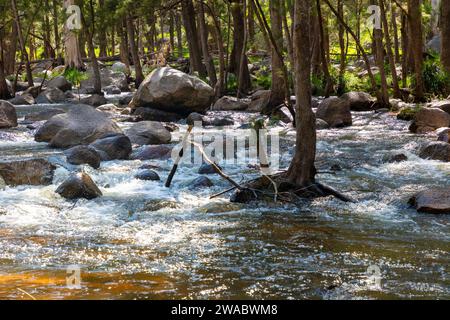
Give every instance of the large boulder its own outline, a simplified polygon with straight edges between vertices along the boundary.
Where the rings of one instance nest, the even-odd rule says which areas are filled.
[[[61,103],[65,101],[66,100],[66,96],[63,91],[57,88],[48,88],[39,94],[36,99],[36,103],[41,104],[48,104]]]
[[[10,103],[6,101],[2,100],[0,100],[0,129],[4,128],[8,128],[17,127],[18,123],[17,122],[17,115],[15,107]]]
[[[82,144],[88,144],[108,134],[121,134],[122,130],[102,112],[98,111],[91,107],[86,105],[73,105],[67,113],[54,116],[43,125],[35,134],[35,140],[38,142],[49,142],[52,147],[61,148],[67,148]]]
[[[249,112],[253,112],[258,113],[264,112],[270,101],[271,94],[271,90],[258,90],[251,96],[251,100],[248,107],[247,111]]]
[[[197,77],[191,76],[180,71],[169,67],[162,67],[155,70],[146,78],[137,91],[130,104],[132,108],[147,107],[164,111],[176,113],[186,116],[192,112],[197,112],[204,113],[211,105],[214,94],[214,90],[206,83]]]
[[[450,161],[450,144],[446,142],[440,141],[434,141],[428,143],[421,147],[420,151],[419,152],[419,156],[424,159],[428,159],[437,160],[448,162]]]
[[[370,94],[363,92],[349,92],[344,94],[339,98],[347,102],[351,111],[368,111],[375,110],[377,105],[376,103],[376,99],[371,96]]]
[[[249,106],[249,102],[245,100],[239,99],[235,97],[227,96],[225,96],[216,101],[212,108],[213,111],[245,111]]]
[[[61,76],[58,76],[52,79],[46,84],[47,88],[57,88],[64,92],[72,89],[72,85],[65,77]]]
[[[68,163],[76,165],[88,164],[95,169],[98,169],[100,166],[101,159],[99,154],[96,149],[90,146],[80,145],[69,149],[64,152],[66,156]]]
[[[90,176],[85,173],[79,173],[71,176],[58,187],[55,192],[59,194],[63,197],[67,199],[80,199],[78,198],[93,199],[102,196],[102,192],[101,191],[94,182]]]
[[[437,108],[421,108],[415,115],[414,121],[409,128],[411,132],[420,134],[434,131],[439,128],[446,127],[450,126],[450,114],[449,114],[442,110]]]
[[[23,93],[25,94],[18,95],[7,101],[14,105],[31,105],[35,104],[35,100],[33,96],[31,94],[27,94]]]
[[[442,110],[450,114],[450,100],[444,100],[435,102],[429,104],[429,107],[433,108],[437,108]]]
[[[121,160],[128,159],[132,151],[132,147],[130,139],[126,136],[122,134],[111,134],[103,137],[97,140],[90,145],[92,147],[98,152],[100,156],[102,161]]]
[[[352,117],[349,104],[346,100],[339,98],[335,97],[331,97],[324,100],[320,103],[316,113],[316,117],[325,121],[332,127],[343,127],[352,125]]]
[[[24,120],[27,122],[47,121],[56,115],[66,113],[64,112],[67,112],[62,109],[56,108],[52,109],[47,109],[40,111],[31,113],[25,116]]]
[[[94,94],[87,97],[81,99],[80,103],[88,105],[95,107],[98,107],[107,104],[107,99],[102,95],[96,94]]]
[[[130,70],[127,66],[127,65],[121,62],[116,62],[112,65],[111,70],[115,72],[119,72],[130,75]]]
[[[179,114],[171,112],[167,112],[155,109],[142,107],[137,107],[139,108],[134,109],[132,113],[134,117],[135,117],[137,121],[157,121],[170,122],[174,122],[178,121],[184,117]]]
[[[162,123],[154,121],[143,121],[135,124],[129,129],[126,132],[126,134],[130,139],[133,144],[142,145],[151,145],[168,144],[171,140],[171,136],[170,132],[166,129]]]
[[[420,212],[436,214],[450,214],[450,187],[438,187],[422,191],[417,194],[410,199],[409,203],[412,205]]]
[[[143,147],[136,150],[130,155],[130,159],[135,160],[156,160],[154,159],[163,160],[167,160],[171,158],[172,154],[172,148],[166,145],[157,145],[155,146],[149,145]]]
[[[116,72],[112,70],[107,68],[100,69],[101,84],[102,88],[104,88],[113,85],[119,88],[122,92],[126,92],[130,90],[129,87],[127,77],[123,72]],[[87,72],[88,79],[81,81],[80,88],[84,90],[88,90],[94,87],[94,75],[91,67]]]
[[[54,171],[56,167],[44,159],[33,159],[29,160],[6,162],[0,162],[0,175],[6,183],[8,185],[16,186],[19,185],[50,185],[53,179]]]

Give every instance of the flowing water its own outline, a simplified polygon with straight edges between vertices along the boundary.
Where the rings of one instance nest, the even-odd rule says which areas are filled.
[[[184,165],[179,168],[171,189],[166,189],[163,182],[142,181],[132,178],[143,164],[156,164],[163,181],[171,168],[171,161],[115,161],[103,163],[99,170],[85,168],[102,190],[104,196],[94,200],[66,201],[53,192],[74,168],[64,163],[61,153],[33,141],[33,132],[23,127],[0,132],[0,159],[4,160],[45,157],[59,164],[52,186],[22,186],[0,190],[0,298],[23,299],[199,299],[317,299],[450,298],[449,260],[450,242],[450,215],[419,214],[407,205],[408,198],[423,187],[450,185],[450,163],[419,159],[414,153],[420,143],[434,138],[408,134],[408,123],[396,120],[391,114],[354,113],[354,126],[344,129],[319,131],[317,168],[321,171],[317,179],[359,200],[354,204],[344,203],[330,197],[306,202],[299,206],[274,204],[240,205],[229,203],[229,194],[210,200],[209,196],[229,188],[229,184],[216,175],[210,176],[215,185],[210,189],[191,190],[191,181],[197,177],[198,165]],[[274,125],[273,131],[281,131],[281,167],[287,167],[292,156],[295,133]],[[247,166],[222,164],[223,169],[237,181],[254,178],[257,172]],[[81,289],[70,289],[66,287],[67,268],[70,264],[81,267]],[[393,150],[400,150],[408,155],[409,160],[401,163],[382,163],[383,156]],[[249,115],[235,114],[237,121],[245,122]],[[343,169],[333,173],[329,168],[337,164]],[[237,135],[242,134],[237,124],[232,131]],[[369,267],[381,272],[370,276]]]

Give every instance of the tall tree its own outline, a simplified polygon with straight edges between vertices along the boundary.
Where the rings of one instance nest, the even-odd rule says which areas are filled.
[[[26,72],[28,84],[30,87],[34,85],[32,73],[29,58],[26,47],[26,41],[25,39],[22,31],[20,19],[16,0],[11,0],[11,4],[14,16],[14,20],[17,28],[20,47],[21,47],[22,58],[26,65]]]
[[[202,62],[201,50],[199,38],[195,16],[195,9],[192,0],[181,0],[182,18],[186,33],[187,40],[190,56],[191,72],[198,72],[200,76],[205,77],[207,74],[206,69]]]
[[[450,1],[444,0],[441,4],[441,16],[440,20],[441,38],[441,61],[446,71],[450,74]]]
[[[144,80],[144,77],[139,56],[135,36],[135,28],[133,18],[129,12],[126,16],[126,24],[128,40],[134,67],[135,67],[135,83],[137,89]]]
[[[410,49],[414,62],[415,85],[414,92],[415,100],[418,102],[424,101],[425,97],[425,92],[423,76],[423,47],[424,45],[423,34],[422,17],[421,0],[408,0],[408,15],[409,37]]]
[[[84,65],[82,59],[78,38],[76,32],[72,31],[65,23],[64,28],[64,43],[65,63],[66,67],[75,69],[80,70],[84,70]],[[68,8],[71,5],[75,5],[75,0],[64,0],[64,8]]]
[[[294,73],[296,74],[295,81],[296,109],[297,135],[296,133],[296,148],[294,157],[287,174],[289,181],[295,185],[300,186],[309,186],[315,182],[316,168],[315,170],[316,142],[316,119],[312,107],[311,70],[311,53],[310,28],[311,0],[295,0],[294,19],[294,30],[293,37],[294,43],[299,44],[294,46]]]
[[[230,6],[232,17],[234,30],[233,35],[233,46],[230,59],[229,67],[229,71],[235,74],[239,79],[238,80],[241,93],[244,94],[249,92],[251,88],[251,82],[250,73],[248,67],[248,59],[245,53],[246,39],[245,25],[246,23],[244,7],[244,0],[230,0]]]
[[[271,95],[269,105],[269,107],[276,107],[280,105],[284,102],[285,97],[285,93],[287,84],[285,82],[282,68],[284,67],[284,61],[279,57],[278,52],[283,52],[283,42],[282,19],[282,15],[281,0],[270,0],[269,4],[271,23],[271,31],[274,39],[276,43],[277,48],[272,47],[271,52],[272,72]]]

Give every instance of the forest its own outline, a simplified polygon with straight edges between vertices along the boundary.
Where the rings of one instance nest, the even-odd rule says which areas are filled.
[[[0,299],[446,299],[450,298],[448,283],[448,258],[450,233],[450,0],[0,0]]]

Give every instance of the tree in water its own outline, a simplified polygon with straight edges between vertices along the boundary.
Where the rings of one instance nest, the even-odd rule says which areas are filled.
[[[296,136],[296,148],[294,157],[287,173],[287,180],[294,185],[307,187],[315,183],[316,170],[314,165],[316,153],[316,119],[312,109],[311,67],[311,57],[310,53],[311,49],[310,21],[311,9],[311,0],[296,0],[294,11],[294,28],[293,39],[294,43],[301,43],[302,45],[294,46],[294,70],[295,76],[296,114],[297,131]]]

